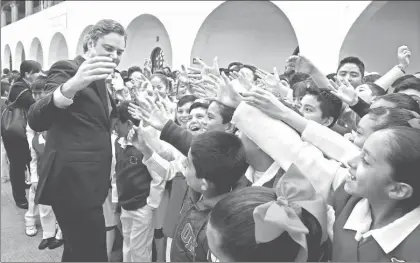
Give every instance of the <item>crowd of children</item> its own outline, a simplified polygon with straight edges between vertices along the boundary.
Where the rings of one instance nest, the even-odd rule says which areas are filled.
[[[283,74],[279,74],[276,68],[270,73],[249,65],[233,62],[226,68],[219,68],[216,57],[211,66],[198,59],[201,68],[182,68],[178,71],[152,68],[149,60],[143,67],[134,66],[125,71],[117,72],[107,81],[118,109],[118,118],[114,123],[112,133],[113,157],[109,195],[103,206],[107,232],[108,254],[112,252],[116,231],[120,230],[123,238],[123,262],[192,262],[201,261],[284,262],[299,261],[370,262],[381,261],[402,262],[419,260],[420,218],[420,73],[409,75],[404,72],[410,65],[411,53],[405,45],[397,50],[397,65],[384,75],[366,72],[364,63],[358,57],[349,57],[340,61],[337,72],[325,75],[307,58],[298,54],[298,49],[287,61]],[[63,243],[61,232],[51,207],[33,204],[37,183],[37,166],[49,133],[36,133],[27,127],[27,138],[32,159],[29,167],[31,184],[28,210],[25,216],[27,236],[36,235],[35,216],[39,213],[44,234],[39,249],[54,249]],[[34,101],[41,96],[46,77],[42,74],[30,83]],[[41,72],[33,64],[31,69],[20,70],[30,74]]]

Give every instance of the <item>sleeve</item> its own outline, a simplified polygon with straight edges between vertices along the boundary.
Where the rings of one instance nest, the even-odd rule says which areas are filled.
[[[53,101],[55,106],[59,108],[64,109],[70,106],[73,102],[73,100],[66,97],[62,94],[61,89],[62,85],[54,91],[53,96]]]
[[[319,149],[327,156],[342,163],[347,164],[348,161],[360,153],[360,149],[355,145],[351,142],[339,134],[324,126],[313,121],[309,121],[308,124],[302,134],[302,139],[310,143]]]
[[[398,65],[396,66],[395,66],[379,79],[375,81],[375,83],[386,91],[388,90],[397,79],[405,75],[405,74]]]
[[[166,181],[169,181],[173,179],[178,172],[184,174],[185,170],[185,169],[182,164],[183,159],[177,159],[173,161],[169,162],[161,157],[161,156],[154,152],[152,156],[148,160],[144,160],[143,162],[147,167],[149,171],[153,171],[162,178]],[[184,159],[185,161],[185,157],[183,157]]]
[[[23,92],[20,97],[19,98],[16,102],[16,106],[17,105],[21,108],[26,109],[24,110],[28,111],[30,107],[35,101],[30,90],[24,92],[23,91],[29,88],[22,83],[23,79],[22,81],[18,81],[11,87],[10,92],[9,99],[12,103],[13,102],[17,99],[20,93]]]
[[[171,120],[169,120],[165,125],[161,133],[160,138],[162,140],[172,145],[184,155],[187,156],[193,139],[194,137],[191,132],[188,131],[182,128],[176,124]]]
[[[59,61],[53,65],[50,69],[48,74],[44,91],[45,91],[46,95],[39,100],[34,103],[29,109],[28,114],[28,123],[31,128],[36,132],[40,132],[48,130],[59,116],[59,115],[63,109],[58,108],[54,103],[54,96],[55,92],[60,86],[68,81],[76,73],[77,69],[71,62],[67,61]]]
[[[155,209],[159,207],[161,201],[164,194],[166,183],[166,182],[157,172],[153,170],[148,168],[150,174],[152,178],[151,182],[150,183],[150,190],[149,195],[147,198],[147,204]]]
[[[366,115],[370,108],[370,104],[369,104],[359,97],[357,104],[349,107],[361,118],[365,115]]]
[[[32,142],[35,135],[35,134],[34,130],[31,129],[29,125],[26,126],[26,131],[27,139],[29,146],[29,148],[32,148]]]

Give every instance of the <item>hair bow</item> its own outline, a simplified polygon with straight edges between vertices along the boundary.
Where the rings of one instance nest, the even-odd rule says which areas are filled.
[[[303,208],[309,212],[317,219],[321,226],[323,231],[323,237],[326,233],[327,217],[327,206],[321,196],[317,194],[311,183],[300,171],[297,167],[293,164],[279,181],[276,190],[277,200],[261,205],[255,208],[253,214],[255,225],[255,237],[257,243],[264,243],[269,242],[279,237],[282,233],[287,232],[294,241],[301,246],[301,248],[295,261],[298,262],[306,262],[308,255],[308,250],[306,236],[309,232],[308,228],[304,225],[299,216],[299,209]]]

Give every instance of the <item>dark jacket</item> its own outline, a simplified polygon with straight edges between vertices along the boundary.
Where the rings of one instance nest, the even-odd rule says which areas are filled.
[[[126,210],[135,210],[145,206],[147,203],[147,198],[150,192],[150,184],[152,180],[151,176],[142,161],[143,157],[142,153],[133,146],[126,146],[124,150],[116,139],[115,144],[116,164],[115,168],[116,176],[116,181],[118,196],[118,201],[122,208]]]
[[[18,79],[12,86],[10,89],[9,98],[9,102],[14,102],[19,94],[23,91],[27,89],[28,91],[24,92],[19,98],[15,105],[20,108],[25,110],[27,112],[32,104],[35,103],[30,87],[23,79]]]
[[[170,257],[172,262],[203,262],[207,261],[207,256],[209,249],[206,237],[206,226],[209,214],[218,201],[222,199],[225,195],[221,195],[207,200],[202,200],[188,206],[184,206],[181,213],[181,219],[176,229],[172,243]]]
[[[334,235],[332,257],[332,262],[418,262],[420,259],[420,251],[419,247],[420,239],[420,225],[399,245],[394,250],[388,254],[386,254],[372,236],[369,237],[359,242],[355,240],[356,231],[348,230],[343,228],[355,206],[362,198],[349,195],[344,189],[344,182],[336,191],[334,195],[333,204],[335,212]]]
[[[111,138],[111,121],[116,115],[115,105],[111,99],[112,112],[110,116],[107,99],[107,90],[104,80],[95,81],[75,95],[72,105],[65,109],[57,108],[53,101],[53,92],[75,75],[79,67],[85,60],[79,55],[75,60],[59,61],[52,66],[47,77],[45,88],[46,95],[30,107],[28,115],[28,122],[31,128],[37,132],[48,131],[48,139],[45,146],[44,156],[41,161],[41,168],[35,202],[40,204],[51,205],[55,204],[66,209],[83,210],[102,206],[108,193],[112,155]]]
[[[172,145],[184,155],[187,156],[194,136],[192,133],[185,129],[177,125],[174,121],[170,120],[165,124],[165,125],[161,133],[160,138],[162,140]]]

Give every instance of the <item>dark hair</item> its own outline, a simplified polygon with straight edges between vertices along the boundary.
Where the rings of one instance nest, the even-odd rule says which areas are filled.
[[[294,56],[295,56],[299,55],[300,51],[300,49],[298,45],[292,54]]]
[[[374,73],[375,74],[370,74],[363,77],[363,83],[373,83],[382,77],[380,74]]]
[[[243,64],[239,62],[233,62],[229,64],[227,68],[229,71],[232,70],[233,67],[238,67],[238,71],[239,70],[243,67]]]
[[[406,210],[410,211],[420,205],[420,179],[419,175],[420,167],[420,129],[408,127],[393,127],[380,132],[385,132],[390,133],[390,137],[387,141],[390,148],[388,152],[388,160],[393,170],[393,179],[396,181],[405,183],[409,185],[413,188],[413,193],[411,197],[406,200],[402,201]]]
[[[20,78],[24,78],[25,77],[25,73],[39,73],[42,69],[42,67],[40,63],[33,60],[26,60],[22,62],[20,66]]]
[[[126,70],[122,70],[120,73],[121,77],[124,79],[128,77],[128,71]]]
[[[132,103],[134,104],[136,102],[132,101],[122,101],[117,107],[118,114],[119,116],[119,121],[120,119],[121,123],[125,123],[130,120],[131,122],[137,126],[139,123],[139,121],[133,118],[128,111],[129,104]]]
[[[310,79],[310,75],[305,73],[297,72],[293,74],[292,74],[289,80],[289,84],[292,88],[293,90],[293,87],[296,83]]]
[[[7,75],[8,73],[9,75],[10,71],[8,68],[4,68],[2,72],[3,72],[3,74]]]
[[[302,97],[307,94],[307,89],[312,86],[313,82],[311,79],[306,80],[295,83],[292,87],[293,92],[293,96],[294,98],[298,97]]]
[[[405,75],[399,78],[393,82],[391,86],[395,88],[395,87],[403,81],[411,78],[417,78],[414,75],[408,74],[406,75]]]
[[[327,118],[331,117],[333,118],[333,122],[328,126],[331,127],[335,124],[341,113],[342,105],[343,105],[341,100],[336,96],[329,91],[330,90],[316,88],[311,86],[307,90],[307,94],[305,95],[311,95],[316,97],[318,102],[320,102],[320,107],[322,114],[322,118]]]
[[[395,108],[399,108],[408,110],[416,112],[420,114],[420,111],[419,104],[409,95],[401,93],[394,93],[392,94],[387,94],[383,96],[377,98],[376,101],[383,100],[390,102],[395,104]]]
[[[177,108],[184,106],[187,103],[194,102],[197,98],[196,96],[192,95],[186,95],[182,96],[178,101],[177,104]]]
[[[372,95],[377,96],[381,96],[386,95],[386,91],[378,85],[372,82],[365,82],[367,83],[363,83],[365,84],[369,87],[372,93]]]
[[[254,66],[250,65],[244,65],[240,68],[243,69],[241,68],[246,68],[252,71],[253,75],[254,75],[254,79],[253,80],[255,81],[260,78],[255,74],[257,70],[258,69]]]
[[[36,80],[32,83],[31,88],[32,92],[42,92],[44,90],[45,86],[45,85],[47,78],[46,76],[41,75],[39,76],[38,76]]]
[[[195,102],[190,106],[189,112],[190,114],[192,110],[198,108],[205,108],[207,110],[209,106],[209,104],[207,103],[205,103],[197,101]]]
[[[221,115],[223,124],[226,124],[231,122],[233,115],[236,109],[229,106],[227,106],[215,100],[214,100],[209,104],[214,103],[218,106],[218,107],[220,115]]]
[[[367,116],[371,119],[375,121],[375,125],[373,128],[374,131],[385,129],[389,127],[401,126],[405,126],[410,127],[408,121],[415,117],[412,112],[405,109],[393,108],[377,107],[379,108],[373,108],[368,111]]]
[[[420,79],[416,77],[412,77],[414,78],[409,78],[402,81],[397,85],[396,84],[395,91],[393,92],[397,93],[401,91],[407,90],[412,89],[410,90],[415,90],[419,92],[420,92]]]
[[[127,77],[130,78],[131,78],[132,73],[137,72],[143,73],[140,67],[136,66],[133,66],[129,68],[127,72]]]
[[[91,28],[89,32],[86,36],[84,40],[83,47],[85,53],[87,50],[87,44],[89,40],[91,40],[96,44],[97,40],[101,37],[102,37],[111,33],[116,33],[122,36],[124,36],[125,42],[127,38],[126,32],[123,26],[119,23],[114,20],[110,19],[104,19],[99,21]]]
[[[253,214],[256,207],[276,200],[275,189],[263,187],[253,186],[241,189],[228,194],[228,195],[217,203],[210,213],[209,224],[219,233],[221,241],[220,246],[223,252],[235,261],[241,262],[294,262],[300,249],[299,245],[291,239],[290,235],[286,231],[270,242],[257,244],[255,238],[255,224]],[[304,209],[301,209],[300,218],[309,231],[307,235],[308,253],[308,262],[318,262],[320,258],[320,247],[322,235],[321,225],[314,216]]]
[[[364,77],[365,67],[364,63],[357,57],[347,57],[343,59],[342,59],[339,64],[337,71],[337,74],[343,65],[348,64],[354,64],[359,68],[361,75],[362,79]]]
[[[334,80],[337,74],[335,73],[331,73],[326,76],[328,78],[326,79],[333,80]]]
[[[227,193],[233,188],[241,176],[245,173],[247,166],[244,147],[240,139],[235,135],[224,132],[214,131],[210,131],[196,136],[192,142],[190,151],[197,178],[203,178],[213,183],[216,190],[219,194]]]

